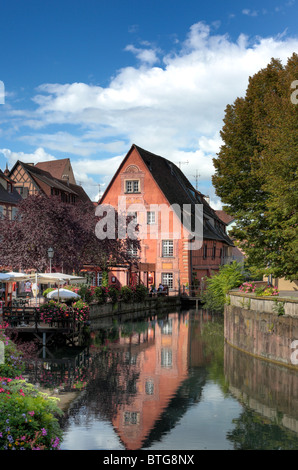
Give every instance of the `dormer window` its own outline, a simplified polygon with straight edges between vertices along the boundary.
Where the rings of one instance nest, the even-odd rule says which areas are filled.
[[[125,183],[125,192],[128,193],[139,193],[140,191],[139,184],[139,180],[126,180]]]

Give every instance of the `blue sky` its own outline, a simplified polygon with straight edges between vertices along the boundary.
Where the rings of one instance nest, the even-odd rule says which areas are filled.
[[[70,157],[77,178],[93,200],[97,199],[99,189],[103,191],[133,142],[180,165],[187,177],[195,184],[195,175],[199,174],[198,187],[203,193],[210,195],[213,208],[221,208],[211,184],[213,170],[212,159],[219,150],[221,142],[219,133],[222,127],[225,107],[245,92],[249,77],[268,64],[271,57],[280,58],[284,64],[294,52],[298,52],[297,9],[298,0],[243,1],[155,0],[0,0],[0,35],[1,45],[0,78],[5,88],[5,102],[0,105],[0,169],[11,168],[15,161],[33,162]]]

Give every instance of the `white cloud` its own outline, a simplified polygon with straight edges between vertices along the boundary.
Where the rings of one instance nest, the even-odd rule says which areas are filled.
[[[127,45],[129,46],[126,46],[125,50],[133,53],[141,62],[150,66],[151,66],[157,62],[159,62],[159,59],[157,55],[158,51],[152,48],[150,49],[146,49],[136,48],[136,47],[132,45]]]
[[[101,175],[109,176],[119,162],[120,157],[110,160],[107,155],[125,155],[132,142],[176,162],[189,160],[186,174],[194,174],[198,169],[202,179],[210,180],[213,170],[212,160],[220,146],[219,132],[223,124],[224,111],[227,104],[233,103],[236,98],[245,94],[249,77],[268,64],[272,57],[280,58],[284,63],[298,48],[298,39],[284,36],[261,38],[249,38],[242,34],[235,42],[227,35],[213,34],[209,25],[201,22],[192,25],[183,43],[174,47],[181,49],[163,55],[159,49],[142,42],[141,47],[130,44],[125,48],[136,55],[141,62],[139,66],[123,68],[117,72],[107,88],[84,83],[44,84],[40,86],[34,99],[36,106],[35,114],[31,112],[26,124],[33,130],[22,138],[26,143],[57,152],[64,152],[83,157],[73,164],[80,175]],[[56,125],[57,130],[52,134],[37,128],[42,125],[45,130],[50,125]],[[246,9],[243,14],[255,15],[254,11]]]
[[[243,9],[242,12],[245,15],[250,16],[254,16],[252,17],[258,16],[258,11],[254,10],[247,9]]]
[[[38,162],[54,160],[57,158],[52,155],[48,154],[43,148],[37,148],[34,153],[14,152],[9,149],[0,149],[0,153],[2,153],[8,161],[8,166],[12,166],[19,160],[25,163],[32,163],[36,164]]]

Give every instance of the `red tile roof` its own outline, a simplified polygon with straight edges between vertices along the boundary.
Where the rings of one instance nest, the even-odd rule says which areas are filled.
[[[218,216],[223,222],[227,224],[231,223],[234,219],[234,217],[228,214],[223,210],[217,210],[215,211]]]

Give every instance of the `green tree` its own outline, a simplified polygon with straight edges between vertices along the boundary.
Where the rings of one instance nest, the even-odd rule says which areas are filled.
[[[221,136],[224,143],[214,161],[215,171],[213,182],[217,194],[222,200],[228,213],[235,217],[236,223],[233,233],[240,246],[246,253],[249,265],[266,270],[277,277],[283,276],[289,279],[297,279],[298,251],[297,235],[298,179],[298,106],[290,97],[293,92],[292,83],[298,78],[298,54],[293,54],[284,67],[279,60],[272,59],[269,65],[250,78],[245,97],[237,98],[233,104],[227,106]]]
[[[243,267],[240,263],[234,262],[229,265],[224,265],[220,267],[219,272],[213,273],[211,277],[206,279],[206,288],[204,293],[202,297],[202,301],[204,302],[204,308],[214,312],[223,312],[227,294],[232,289],[240,286],[243,281],[245,277],[245,273],[243,271]]]

